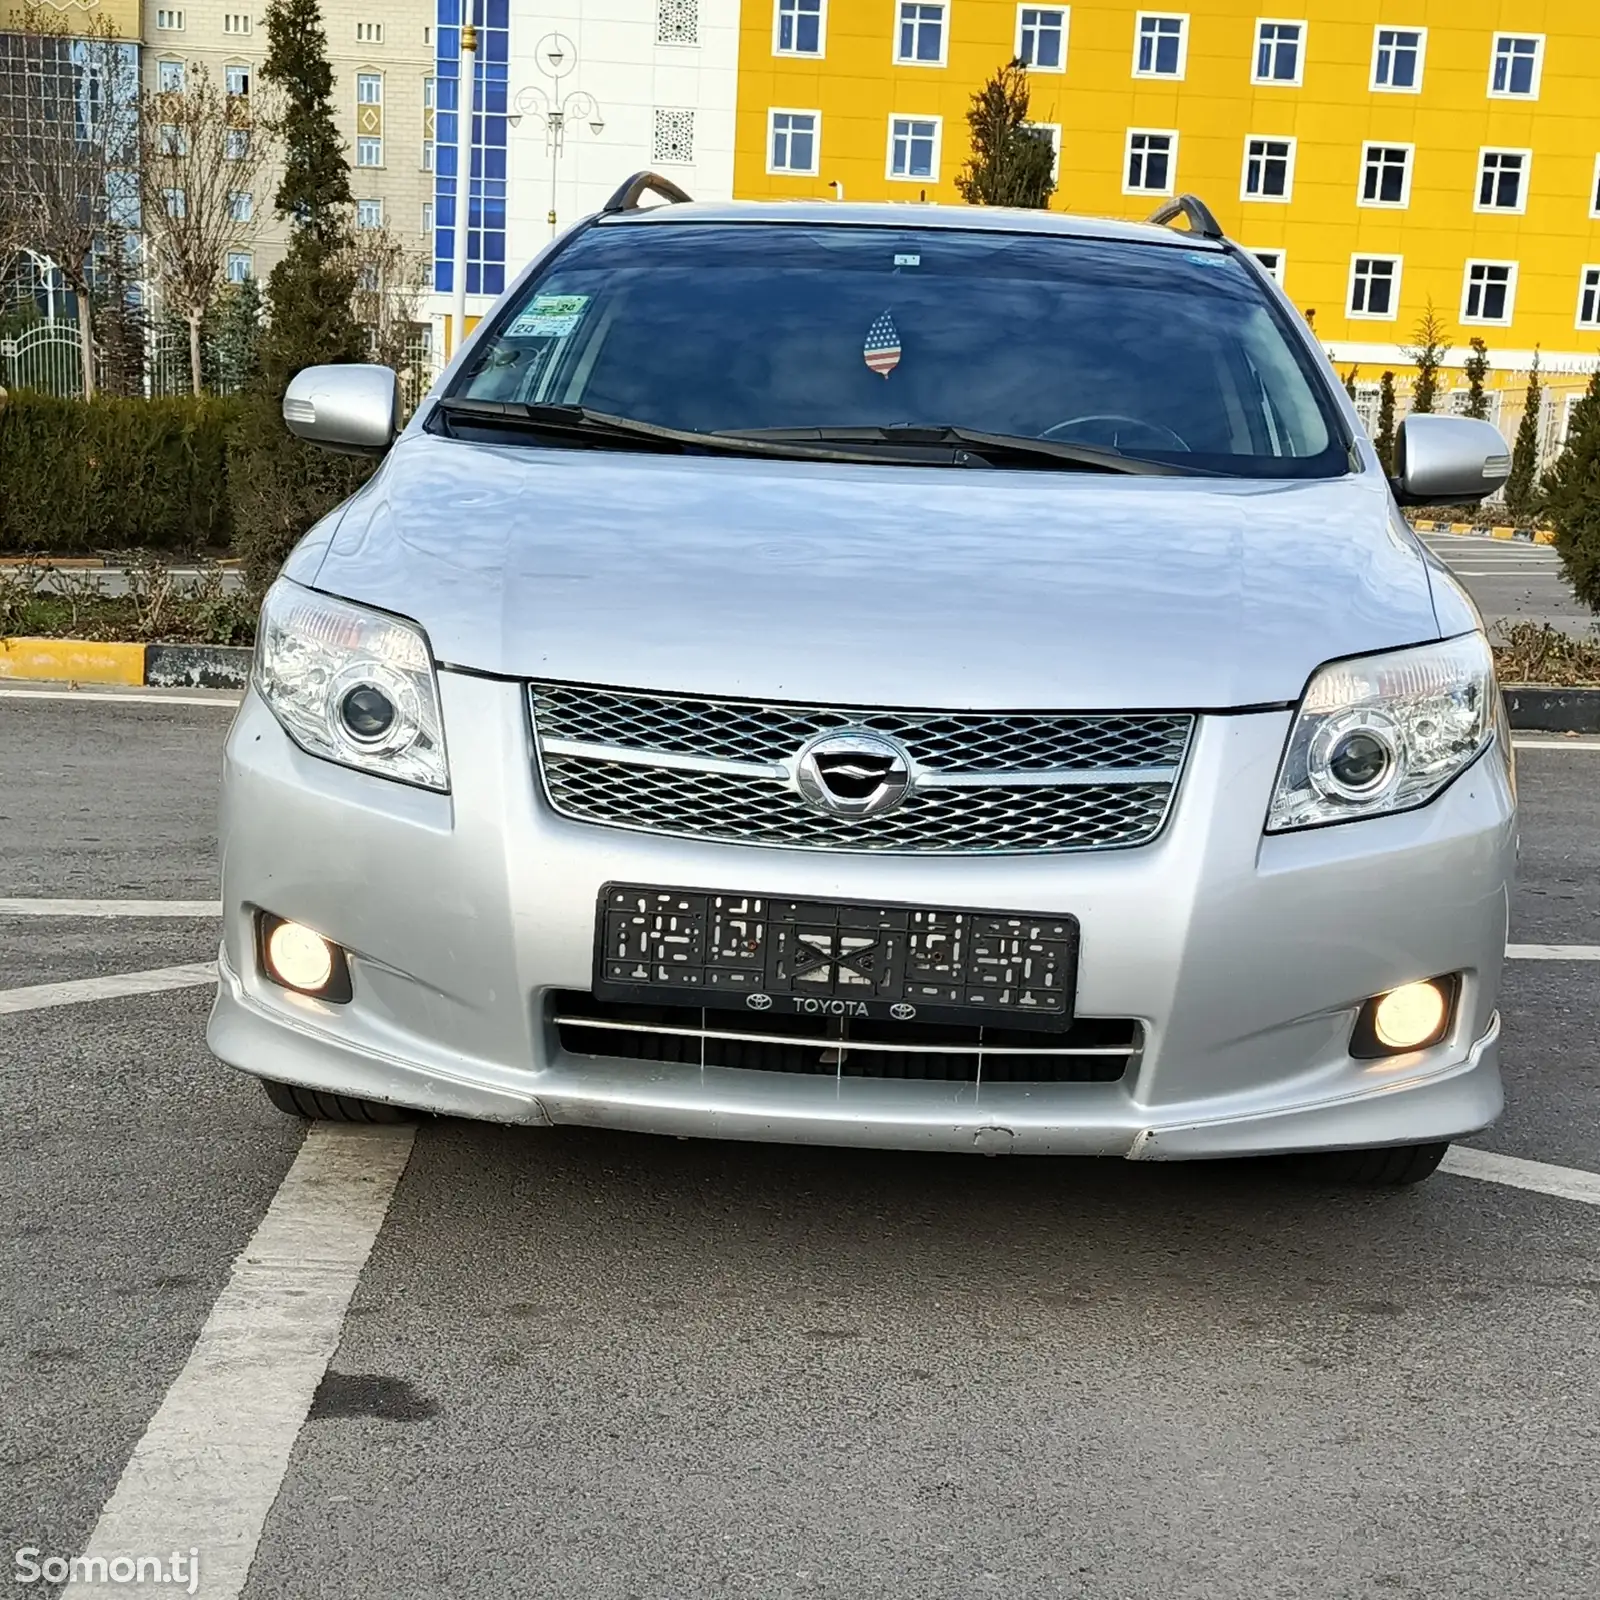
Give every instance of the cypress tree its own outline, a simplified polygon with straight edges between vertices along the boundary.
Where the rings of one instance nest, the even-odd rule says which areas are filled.
[[[1412,333],[1417,345],[1404,352],[1419,371],[1412,388],[1411,409],[1412,413],[1425,414],[1433,412],[1438,391],[1438,373],[1451,347],[1444,339],[1445,324],[1430,298]]]
[[[1563,451],[1546,475],[1543,486],[1544,509],[1555,532],[1557,550],[1574,593],[1594,610],[1600,611],[1600,369],[1596,369],[1585,394],[1573,408]]]
[[[1026,126],[1030,99],[1025,63],[1018,58],[1000,69],[973,97],[967,118],[971,133],[972,155],[955,184],[968,204],[1046,208],[1056,187],[1054,149],[1046,133]]]
[[[1511,470],[1503,491],[1507,511],[1519,522],[1532,517],[1536,509],[1536,483],[1542,414],[1542,388],[1539,378],[1538,350],[1536,346],[1526,391],[1524,411],[1513,448]]]
[[[272,318],[261,340],[262,377],[278,399],[290,378],[305,365],[364,359],[366,342],[350,306],[355,283],[350,261],[352,196],[347,151],[335,124],[332,102],[334,82],[318,0],[270,0],[266,13],[268,51],[260,76],[278,91],[282,107],[273,127],[282,142],[284,169],[275,204],[277,214],[293,224],[289,249],[270,275],[267,292]]]
[[[291,222],[290,248],[267,280],[268,317],[253,354],[259,372],[235,430],[230,467],[237,544],[252,591],[264,591],[303,534],[358,488],[372,471],[369,461],[326,453],[289,435],[281,418],[282,399],[291,377],[308,365],[367,360],[367,340],[353,313],[352,200],[347,152],[335,125],[332,103],[334,82],[318,0],[270,0],[266,12],[268,48],[261,75],[276,91],[281,106],[272,127],[281,140],[284,174],[276,198],[276,212]]]
[[[1393,477],[1396,439],[1395,414],[1396,407],[1395,376],[1392,371],[1384,371],[1380,381],[1380,398],[1377,433],[1373,442],[1386,476]]]
[[[1478,419],[1486,419],[1488,414],[1488,398],[1485,388],[1485,380],[1490,369],[1490,362],[1485,341],[1480,337],[1475,336],[1469,340],[1471,352],[1464,362],[1464,373],[1468,381],[1468,395],[1464,415]]]

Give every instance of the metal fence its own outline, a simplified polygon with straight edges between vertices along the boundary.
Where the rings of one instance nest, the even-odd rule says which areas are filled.
[[[80,337],[75,321],[45,321],[12,337],[0,338],[0,387],[36,390],[62,398],[81,398],[83,389]],[[191,356],[185,331],[163,329],[152,332],[146,341],[145,392],[148,397],[184,396],[192,392]],[[420,326],[407,346],[401,377],[406,412],[414,410],[436,375],[435,357],[429,330]],[[208,359],[205,390],[213,394],[235,393],[241,383],[216,371],[217,362]],[[102,377],[97,351],[97,382]]]

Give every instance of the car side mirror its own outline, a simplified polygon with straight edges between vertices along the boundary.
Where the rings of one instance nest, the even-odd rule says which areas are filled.
[[[1477,501],[1499,489],[1510,475],[1510,453],[1499,431],[1489,422],[1472,418],[1412,413],[1401,422],[1396,440],[1394,490],[1400,505],[1446,504]]]
[[[284,421],[294,435],[339,454],[378,455],[386,451],[401,429],[401,397],[398,376],[392,368],[375,364],[341,364],[306,367],[291,379],[282,406]]]

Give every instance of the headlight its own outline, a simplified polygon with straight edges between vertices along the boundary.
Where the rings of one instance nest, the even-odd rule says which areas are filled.
[[[254,671],[255,686],[290,736],[308,753],[380,776],[441,791],[449,790],[449,779],[437,685],[426,637],[416,624],[319,594],[281,578],[268,592],[262,610]]]
[[[1329,664],[1314,674],[1293,724],[1268,815],[1267,831],[1278,832],[1406,810],[1426,803],[1483,751],[1501,721],[1491,653],[1481,632],[1430,645]]]

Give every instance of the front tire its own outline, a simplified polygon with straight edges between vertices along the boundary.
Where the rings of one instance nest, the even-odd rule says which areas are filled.
[[[1397,1188],[1411,1186],[1428,1178],[1438,1167],[1449,1148],[1448,1142],[1361,1149],[1311,1154],[1297,1159],[1297,1165],[1307,1178],[1327,1183],[1366,1188]]]
[[[416,1114],[403,1108],[364,1099],[324,1092],[264,1079],[260,1082],[268,1098],[277,1110],[297,1118],[359,1124],[402,1124],[416,1120]]]

